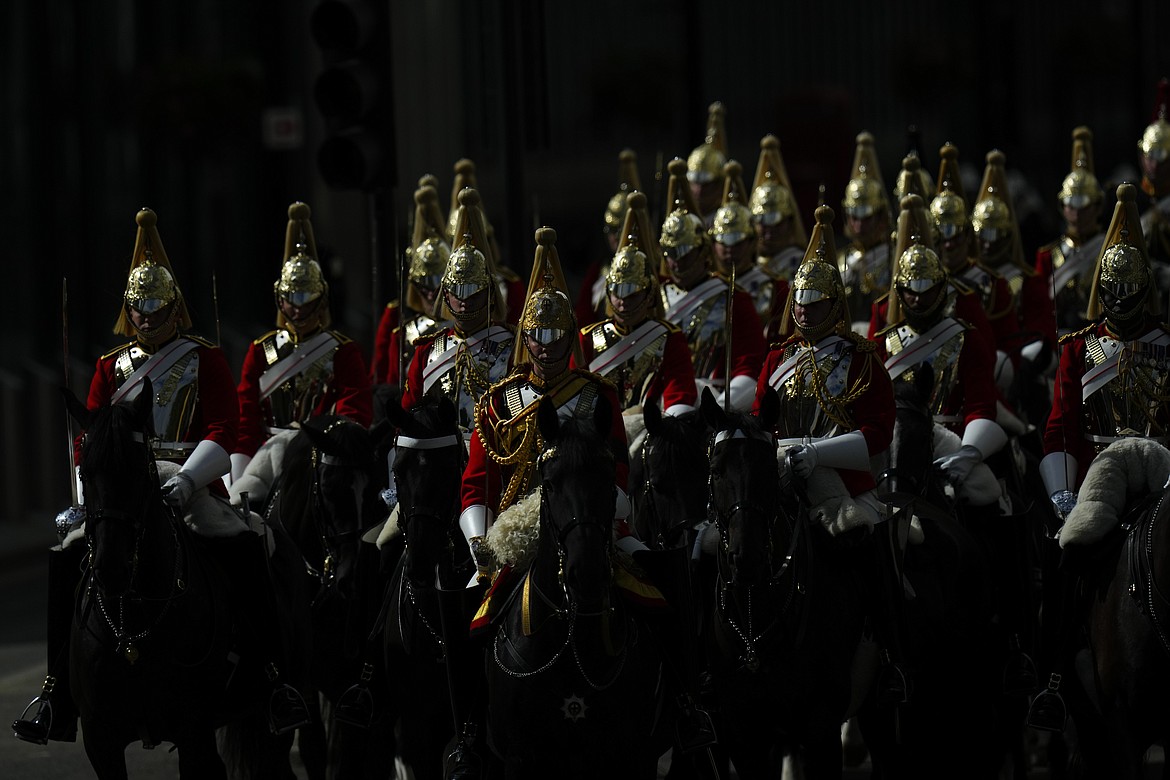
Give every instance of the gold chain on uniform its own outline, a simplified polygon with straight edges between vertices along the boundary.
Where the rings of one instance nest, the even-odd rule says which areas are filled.
[[[474,413],[475,426],[485,453],[492,460],[500,466],[511,466],[522,463],[525,467],[516,468],[510,478],[500,500],[500,509],[510,506],[518,495],[526,489],[531,475],[532,453],[544,447],[533,415],[528,415],[523,422],[523,433],[519,442],[511,453],[503,454],[494,449],[491,442],[502,441],[507,432],[504,428],[505,423],[517,424],[514,417],[496,422],[487,421],[491,428],[489,437],[483,427],[492,395],[490,390],[476,402]]]
[[[798,360],[797,369],[800,370],[802,362],[810,375],[810,384],[814,395],[822,409],[832,422],[844,430],[853,430],[853,421],[845,408],[862,395],[869,389],[872,372],[872,362],[867,360],[865,375],[859,377],[852,387],[839,396],[830,396],[825,385],[825,379],[820,370],[815,357],[815,348],[811,345]],[[811,362],[811,371],[806,365]]]

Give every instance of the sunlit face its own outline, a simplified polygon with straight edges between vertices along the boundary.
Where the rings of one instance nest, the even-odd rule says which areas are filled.
[[[537,338],[536,334],[530,331],[524,331],[523,336],[526,347],[533,360],[533,373],[542,380],[554,379],[567,369],[571,352],[571,340],[575,335],[571,333],[564,333],[557,339],[547,343]]]
[[[611,286],[608,293],[609,303],[614,313],[614,317],[622,326],[631,327],[639,324],[647,318],[649,314],[651,301],[651,291],[648,287],[634,292],[620,298]]]
[[[673,281],[685,289],[689,289],[707,274],[705,247],[700,246],[692,249],[681,257],[676,256],[673,250],[665,250],[668,271]]]
[[[738,274],[750,269],[754,262],[755,242],[748,237],[744,239],[735,244],[729,246],[717,241],[713,243],[713,252],[716,262],[716,266],[721,274],[729,275],[733,266]]]
[[[139,340],[150,345],[160,344],[173,336],[177,329],[175,320],[177,312],[177,301],[171,303],[149,312],[144,311],[127,303],[127,312],[131,323],[137,333]]]
[[[864,246],[872,246],[886,239],[889,231],[888,220],[885,210],[846,209],[846,223],[849,230],[854,239]]]
[[[805,304],[793,301],[793,314],[794,320],[799,327],[806,330],[813,330],[822,324],[832,311],[834,298],[822,298],[814,302]]]
[[[902,304],[907,310],[917,313],[923,313],[931,310],[943,293],[944,285],[940,283],[920,292],[915,291],[907,286],[898,285],[897,291]]]
[[[1076,235],[1087,235],[1095,230],[1098,224],[1102,206],[1101,200],[1077,207],[1067,201],[1062,204],[1062,213],[1067,224],[1070,232]]]

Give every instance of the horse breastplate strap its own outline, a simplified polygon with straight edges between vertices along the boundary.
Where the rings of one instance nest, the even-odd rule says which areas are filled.
[[[164,372],[161,377],[152,377],[155,394],[153,409],[153,422],[156,436],[161,440],[171,442],[183,441],[198,408],[198,376],[199,362],[197,350],[192,345],[168,366],[163,366]],[[152,356],[144,352],[136,345],[130,345],[120,352],[115,359],[115,373],[117,383],[120,389],[136,372],[150,361]]]
[[[905,323],[887,333],[886,340],[887,359],[886,366],[895,380],[914,382],[914,367],[925,362],[932,367],[935,379],[928,406],[935,415],[941,414],[959,379],[960,358],[965,338],[966,327],[961,321],[945,318],[923,334],[919,333]]]
[[[474,407],[478,400],[487,392],[488,388],[506,376],[513,343],[513,333],[503,326],[492,326],[466,338],[449,329],[432,342],[424,370],[423,389],[426,395],[436,397],[445,396],[453,402],[458,412],[458,423],[462,430],[471,430],[474,426]]]
[[[621,408],[625,410],[642,403],[650,383],[661,364],[669,332],[661,322],[651,319],[624,337],[611,320],[593,329],[590,335],[595,358],[589,368],[607,377],[616,384]],[[616,355],[614,351],[621,351],[621,356]]]
[[[1117,438],[1130,436],[1165,437],[1168,431],[1167,407],[1167,387],[1170,376],[1170,335],[1158,329],[1134,341],[1123,343],[1109,337],[1090,333],[1085,340],[1085,370],[1083,393],[1086,432],[1099,449]]]
[[[852,341],[840,338],[830,349],[814,351],[805,344],[790,345],[784,352],[784,361],[796,360],[793,370],[777,389],[781,403],[781,431],[820,438],[833,435],[842,430],[852,430],[853,424],[848,408],[852,396],[858,392],[858,387],[849,387],[849,373],[855,354]]]
[[[727,301],[727,284],[719,279],[713,278],[689,292],[671,283],[664,284],[662,293],[668,313],[666,317],[680,327],[686,336],[696,377],[708,378],[721,363],[726,340],[725,325],[725,312]],[[680,316],[672,316],[670,312],[677,312]]]
[[[267,426],[274,428],[288,428],[295,422],[303,422],[309,418],[330,389],[333,378],[333,361],[339,342],[331,333],[318,334],[323,340],[314,344],[312,340],[299,346],[293,342],[288,331],[281,329],[263,338],[261,344],[268,368],[264,374],[281,369],[279,364],[291,366],[288,374],[273,382],[264,401]],[[312,349],[318,346],[317,352],[295,365],[286,363],[298,349]]]

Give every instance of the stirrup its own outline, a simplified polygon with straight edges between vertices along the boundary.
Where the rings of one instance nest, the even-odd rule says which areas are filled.
[[[40,745],[47,745],[49,740],[49,734],[52,728],[53,716],[52,702],[42,695],[34,698],[26,707],[19,718],[12,722],[12,728],[15,736],[24,741]],[[34,715],[30,719],[28,714],[35,709]]]
[[[363,729],[367,729],[372,725],[374,705],[371,692],[367,684],[372,677],[373,666],[367,662],[363,664],[363,670],[359,682],[349,687],[339,698],[334,710],[334,720]]]
[[[282,683],[274,686],[268,701],[267,714],[269,730],[274,735],[281,735],[309,724],[311,719],[307,705],[302,695],[290,685]]]
[[[887,654],[886,662],[879,672],[877,683],[877,699],[880,706],[899,706],[909,702],[911,686],[906,675],[899,665],[889,661]]]
[[[711,716],[706,710],[700,708],[688,697],[683,697],[679,702],[680,714],[675,727],[675,734],[678,745],[682,752],[687,752],[708,747],[717,743],[717,737]]]
[[[1004,668],[1002,678],[1002,688],[1005,695],[1014,695],[1029,694],[1037,689],[1039,682],[1035,665],[1032,659],[1021,650],[1017,650],[1007,661]]]
[[[1025,722],[1028,727],[1039,730],[1058,732],[1064,732],[1067,715],[1067,708],[1059,692],[1061,680],[1061,675],[1057,673],[1052,673],[1047,688],[1036,695],[1030,705]]]
[[[476,726],[472,723],[466,723],[452,750],[444,757],[443,776],[444,780],[479,780],[483,775],[483,762],[471,746],[476,734]]]

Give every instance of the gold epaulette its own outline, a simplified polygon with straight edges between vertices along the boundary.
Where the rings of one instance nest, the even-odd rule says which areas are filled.
[[[902,324],[902,321],[894,323],[887,323],[887,325],[875,333],[875,337],[884,339],[885,336],[894,331]]]
[[[673,322],[664,319],[660,319],[657,321],[667,326],[667,331],[670,333],[674,333],[676,332],[681,333],[682,331],[681,327]]]
[[[386,309],[395,309],[400,308],[398,299],[394,299],[386,304]]]
[[[584,368],[573,368],[572,370],[576,375],[584,377],[594,381],[616,391],[616,384],[609,379],[599,374],[594,373]]]
[[[1098,327],[1098,323],[1094,322],[1078,330],[1061,335],[1058,339],[1058,343],[1062,344],[1071,339],[1087,335]]]
[[[1043,246],[1038,249],[1037,254],[1044,252],[1051,253],[1052,251],[1063,243],[1063,236],[1060,237]]]
[[[949,281],[952,287],[960,294],[970,294],[974,293],[974,289],[963,280],[956,277],[950,277]]]
[[[843,334],[846,339],[852,342],[855,346],[856,351],[864,353],[875,351],[876,347],[875,342],[849,329]]]
[[[278,333],[282,329],[274,329],[267,332],[259,337],[253,340],[253,344],[260,345],[265,341],[273,336]]]
[[[594,330],[607,324],[610,320],[602,320],[590,324],[580,329],[580,333],[585,336],[591,335]]]
[[[331,330],[327,332],[329,332],[333,337],[337,339],[340,345],[348,344],[352,339],[340,332],[335,330]]]
[[[216,344],[199,335],[190,333],[184,333],[182,336],[204,347],[213,348],[217,347]]]
[[[769,350],[784,350],[791,344],[796,341],[801,339],[800,335],[795,333],[790,335],[783,341],[771,342],[769,345]]]
[[[100,360],[105,360],[115,356],[124,350],[128,349],[136,343],[135,341],[131,341],[118,346],[100,357]]]

